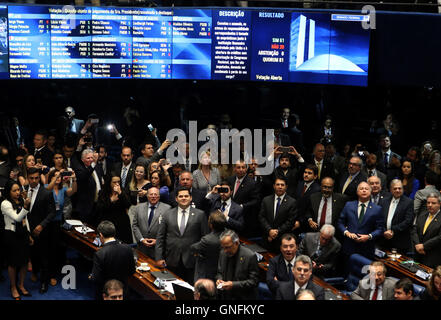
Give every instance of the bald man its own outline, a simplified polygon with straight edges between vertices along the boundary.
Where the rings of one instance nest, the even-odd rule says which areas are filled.
[[[371,202],[371,187],[368,183],[363,181],[357,185],[357,194],[358,200],[347,202],[340,215],[337,227],[338,231],[342,233],[344,237],[342,248],[342,253],[348,258],[351,254],[356,253],[360,254],[370,259],[374,259],[375,245],[375,240],[383,236],[384,228],[384,217],[381,207]]]

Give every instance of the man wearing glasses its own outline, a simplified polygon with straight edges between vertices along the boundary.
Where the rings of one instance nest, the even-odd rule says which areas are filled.
[[[343,172],[340,178],[337,192],[346,195],[349,199],[351,201],[357,200],[357,187],[361,181],[367,181],[367,176],[361,171],[362,165],[362,160],[359,156],[355,156],[350,159],[347,172]]]

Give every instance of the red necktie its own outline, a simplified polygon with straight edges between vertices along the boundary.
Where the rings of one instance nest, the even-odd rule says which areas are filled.
[[[323,197],[324,203],[321,214],[320,221],[320,227],[324,225],[325,223],[327,208],[327,200],[328,199],[324,198]]]
[[[376,285],[375,290],[374,292],[371,300],[377,300],[378,290],[378,285],[377,287]]]
[[[240,180],[238,179],[236,183],[235,190],[234,189],[234,194],[235,196],[237,192],[240,185]]]
[[[305,183],[301,196],[303,196],[307,188],[307,184]]]

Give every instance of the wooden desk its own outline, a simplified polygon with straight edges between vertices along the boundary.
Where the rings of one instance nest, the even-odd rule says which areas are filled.
[[[269,264],[269,260],[275,256],[277,255],[271,252],[267,251],[263,253],[260,254],[264,257],[264,260],[258,263],[260,271],[260,281],[267,283],[266,282],[266,273],[268,269]],[[330,290],[332,292],[337,296],[341,296],[343,301],[344,300],[351,300],[350,297],[344,294],[320,278],[316,276],[313,276],[312,281],[326,290]],[[248,239],[241,237],[240,238],[241,243],[246,244],[254,244],[253,242],[248,240]]]
[[[410,279],[416,284],[424,286],[428,285],[428,281],[422,279],[418,277],[413,273],[406,269],[399,264],[404,261],[413,260],[408,257],[403,255],[399,258],[394,261],[388,256],[392,252],[384,250],[387,255],[383,258],[374,257],[376,260],[384,263],[387,269],[387,273],[388,275],[396,277],[400,279],[406,277]],[[433,272],[433,269],[423,264],[419,264],[420,267],[424,269],[424,271],[430,274]]]
[[[148,271],[144,272],[138,270],[130,277],[128,282],[130,287],[146,298],[154,300],[174,300],[175,298],[170,293],[161,291],[153,284],[155,277]],[[90,232],[85,235],[73,230],[69,230],[62,229],[65,241],[68,246],[79,251],[81,253],[86,257],[92,259],[95,252],[101,249],[92,243],[96,236],[96,232]],[[164,270],[156,267],[155,261],[138,250],[134,249],[138,257],[137,266],[139,266],[141,262],[146,262],[151,267],[150,271],[159,271]],[[169,272],[178,279],[181,279],[179,277],[167,270]]]

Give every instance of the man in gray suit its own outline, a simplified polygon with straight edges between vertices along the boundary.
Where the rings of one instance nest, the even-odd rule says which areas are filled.
[[[132,224],[132,228],[136,241],[138,244],[138,249],[153,259],[155,258],[155,251],[156,239],[160,222],[164,213],[171,208],[168,204],[163,203],[159,201],[160,197],[159,189],[155,187],[151,187],[147,192],[147,196],[148,202],[140,203],[134,208],[134,216]]]
[[[259,269],[255,253],[249,249],[240,245],[239,237],[233,230],[226,230],[220,235],[221,247],[222,249],[219,257],[218,270],[216,277],[216,284],[220,294],[220,298],[224,300],[257,300],[257,290],[259,279]]]
[[[301,242],[299,248],[300,254],[306,255],[311,258],[313,266],[313,273],[321,277],[326,277],[331,276],[335,269],[337,256],[341,248],[341,245],[338,240],[334,237],[335,231],[335,227],[329,224],[324,224],[319,232],[315,232],[307,233]]]
[[[191,252],[196,256],[195,279],[194,278],[195,284],[198,279],[207,278],[214,281],[217,272],[217,268],[220,249],[220,235],[224,230],[227,222],[224,214],[220,211],[216,210],[209,215],[208,224],[211,231],[210,233],[202,237],[200,241],[191,245]]]
[[[396,280],[385,276],[387,271],[385,266],[382,262],[378,261],[373,261],[369,267],[369,276],[364,278],[360,280],[358,287],[351,293],[351,300],[394,300],[394,291]]]
[[[195,260],[190,251],[190,246],[199,241],[204,235],[208,233],[208,226],[207,219],[204,212],[190,206],[192,202],[192,197],[189,189],[184,187],[179,187],[176,191],[176,201],[178,206],[167,211],[163,215],[163,219],[158,221],[159,225],[155,250],[157,265],[165,267],[167,265],[170,270],[191,284],[193,283],[194,275]]]
[[[425,184],[425,188],[417,191],[415,194],[414,203],[414,213],[417,218],[421,213],[422,213],[427,211],[426,202],[427,196],[432,193],[436,193],[436,194],[440,195],[439,191],[435,188],[438,182],[438,178],[436,173],[428,169],[425,174],[425,179],[424,177]]]

